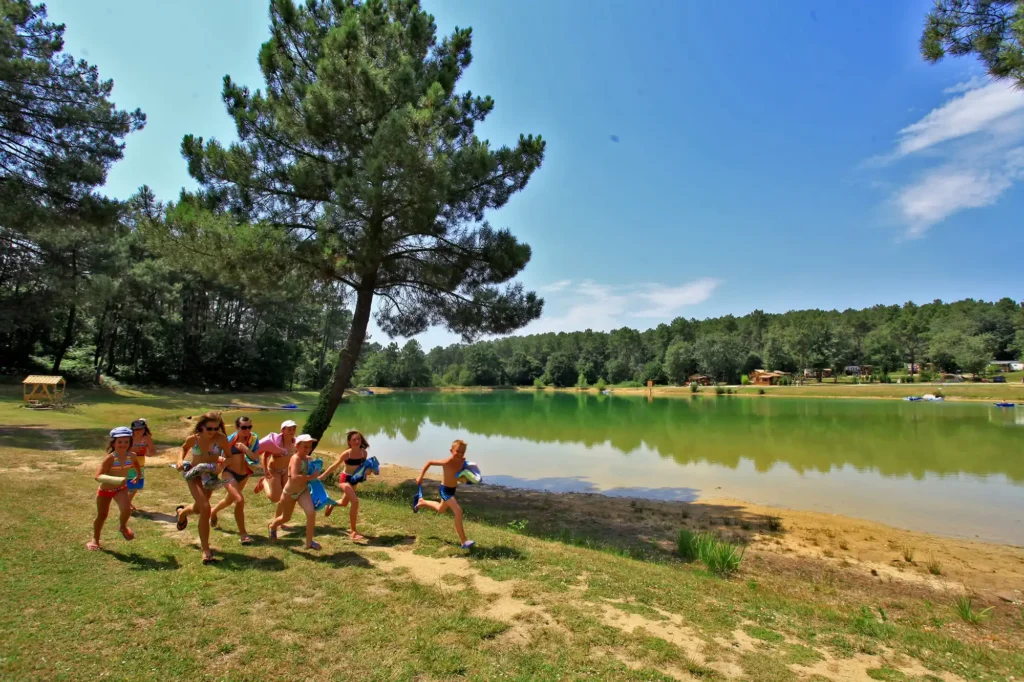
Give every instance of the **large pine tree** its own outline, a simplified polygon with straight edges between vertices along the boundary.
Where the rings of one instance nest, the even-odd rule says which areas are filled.
[[[541,137],[521,136],[516,146],[493,149],[473,132],[495,106],[491,98],[456,92],[456,84],[471,61],[471,30],[461,28],[439,41],[433,19],[416,0],[308,0],[300,7],[290,0],[270,2],[271,36],[258,55],[267,90],[253,92],[225,77],[223,97],[240,139],[228,147],[188,135],[181,145],[192,175],[203,187],[206,201],[215,200],[237,217],[275,230],[296,262],[307,268],[311,277],[341,282],[353,291],[356,303],[351,329],[332,380],[304,428],[318,438],[325,431],[350,380],[377,300],[376,320],[387,333],[408,336],[437,323],[466,337],[511,332],[539,316],[543,301],[512,280],[529,261],[531,250],[505,230],[492,229],[484,220],[485,211],[502,206],[525,185],[542,161],[545,145]]]
[[[4,198],[0,220],[8,227],[29,221],[26,211],[43,206],[69,207],[88,196],[92,189],[103,184],[110,165],[122,157],[124,136],[144,126],[145,116],[138,110],[133,112],[119,111],[110,100],[113,82],[101,80],[96,67],[63,52],[64,26],[47,22],[45,5],[33,5],[27,0],[0,0],[0,193]]]

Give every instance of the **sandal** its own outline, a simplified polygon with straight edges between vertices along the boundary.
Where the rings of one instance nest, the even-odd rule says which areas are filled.
[[[187,516],[182,519],[181,513],[185,506],[180,504],[176,509],[177,522],[176,527],[178,531],[182,531],[186,528],[188,524],[188,520]]]
[[[333,511],[335,507],[335,505],[329,504],[327,505],[326,505],[324,514],[325,518],[330,516]]]
[[[247,535],[240,538],[240,544],[243,545],[250,545],[254,543],[253,539],[249,536]]]
[[[210,520],[210,524],[211,528],[216,528],[218,523],[217,516],[216,514],[211,514]]]
[[[101,550],[102,548],[100,544],[93,541],[89,541],[86,545],[87,550],[94,551]]]
[[[202,558],[202,565],[209,565],[215,562],[212,552],[208,555],[204,555]]]
[[[318,543],[314,541],[313,541],[308,545],[307,544],[306,549],[313,550],[320,550],[322,546]]]
[[[135,533],[129,528],[125,527],[122,529],[120,529],[120,532],[124,538],[128,541],[135,540]]]
[[[466,550],[470,549],[476,545],[475,541],[469,540],[467,540],[467,541],[461,544],[461,549],[466,549]]]
[[[275,542],[278,538],[277,534],[277,530],[273,528],[272,524],[268,525],[269,535],[269,539]]]

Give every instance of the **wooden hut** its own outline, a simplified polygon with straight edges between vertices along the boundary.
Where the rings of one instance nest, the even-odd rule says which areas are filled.
[[[30,375],[23,380],[23,395],[25,403],[34,404],[51,404],[63,398],[66,385],[66,380],[62,376]]]

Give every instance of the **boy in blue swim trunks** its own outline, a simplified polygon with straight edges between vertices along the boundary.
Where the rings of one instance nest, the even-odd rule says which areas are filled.
[[[456,498],[456,490],[458,482],[458,474],[462,471],[465,464],[466,442],[456,439],[452,444],[450,452],[451,456],[445,460],[431,460],[425,464],[417,480],[417,484],[421,489],[424,476],[430,467],[439,466],[443,469],[442,485],[440,487],[441,502],[429,501],[423,498],[420,492],[415,495],[413,501],[413,513],[418,512],[421,507],[427,507],[438,513],[443,513],[450,509],[454,517],[455,529],[459,537],[462,549],[470,549],[476,542],[467,539],[463,525],[463,512]]]

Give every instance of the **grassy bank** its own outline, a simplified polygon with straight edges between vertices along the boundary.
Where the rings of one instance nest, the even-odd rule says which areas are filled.
[[[751,545],[733,577],[719,578],[700,561],[684,562],[671,543],[637,523],[619,525],[595,512],[576,519],[557,495],[518,496],[485,487],[463,493],[470,535],[480,544],[468,555],[457,549],[450,518],[409,513],[410,474],[394,468],[361,489],[364,543],[349,542],[338,514],[319,523],[320,553],[304,551],[298,526],[273,545],[265,538],[271,505],[250,495],[247,517],[257,545],[241,548],[230,514],[212,534],[218,563],[202,567],[194,527],[177,533],[170,512],[188,496],[183,483],[161,458],[153,458],[133,525],[139,539],[125,543],[110,522],[104,532],[105,552],[85,552],[94,506],[93,472],[107,428],[139,414],[148,416],[162,447],[178,445],[185,417],[221,400],[179,393],[81,394],[75,410],[39,413],[19,408],[14,391],[6,391],[0,405],[0,477],[6,492],[0,499],[0,576],[0,678],[13,680],[190,679],[544,680],[548,679],[989,680],[1024,676],[1024,614],[1020,606],[981,596],[957,610],[957,594],[919,582],[878,579],[837,562],[758,551],[758,543],[783,542],[796,530],[770,517],[691,505],[664,506],[664,523],[686,526],[699,516],[734,514],[727,526]],[[309,400],[308,394],[235,396],[239,403],[264,404]],[[621,500],[625,514],[644,518],[651,510]],[[977,625],[968,621],[992,606]]]

